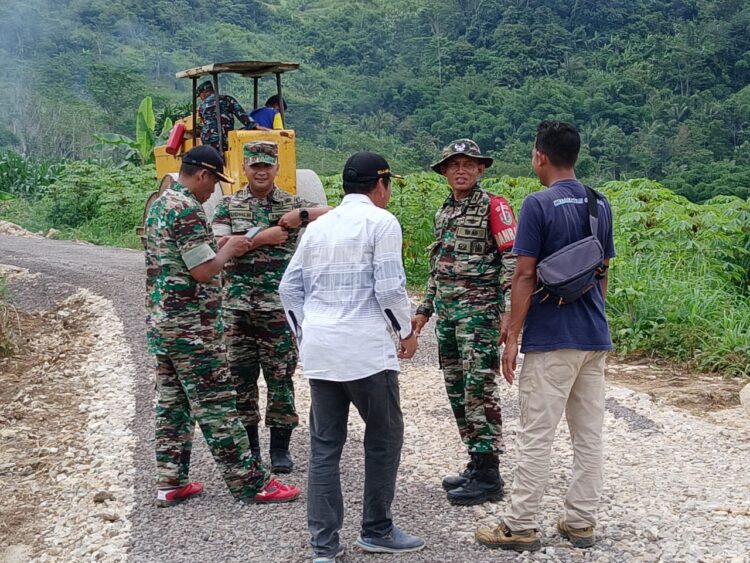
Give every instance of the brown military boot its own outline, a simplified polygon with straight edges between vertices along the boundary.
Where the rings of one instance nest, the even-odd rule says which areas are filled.
[[[595,542],[594,527],[592,526],[581,528],[573,528],[566,523],[563,517],[560,517],[557,524],[557,529],[561,536],[569,541],[574,547],[581,548],[588,548],[593,546]]]
[[[491,548],[496,548],[521,552],[524,551],[538,551],[541,547],[541,542],[535,529],[516,531],[512,531],[503,522],[496,527],[491,529],[487,528],[481,528],[476,530],[475,535],[476,540],[481,544]]]

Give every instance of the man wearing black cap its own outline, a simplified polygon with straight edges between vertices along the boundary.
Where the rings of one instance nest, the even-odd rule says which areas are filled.
[[[156,456],[158,478],[156,502],[158,506],[171,506],[201,493],[203,484],[188,481],[194,422],[198,424],[227,485],[234,497],[245,502],[263,503],[292,501],[300,495],[299,489],[282,485],[269,476],[269,472],[252,455],[247,434],[236,410],[236,391],[228,370],[222,337],[220,272],[227,261],[250,250],[253,242],[240,237],[234,238],[218,250],[201,205],[212,195],[216,181],[233,182],[224,173],[224,163],[219,153],[210,146],[199,146],[189,151],[183,158],[177,183],[163,192],[151,206],[146,221],[147,338],[150,350],[157,359]]]
[[[515,235],[516,222],[507,199],[484,192],[478,182],[486,167],[492,164],[492,159],[482,154],[477,144],[470,139],[459,139],[444,147],[440,160],[431,168],[447,178],[451,193],[435,217],[436,242],[431,246],[431,271],[426,295],[413,320],[413,327],[418,336],[433,312],[438,318],[436,327],[440,364],[443,372],[448,396],[462,440],[470,456],[469,465],[461,474],[447,477],[442,481],[449,503],[463,505],[502,500],[504,483],[499,473],[499,454],[504,451],[500,402],[496,382],[499,372],[499,356],[498,343],[502,343],[507,330],[501,330],[501,323],[510,320],[501,313],[509,311],[509,289],[516,262],[511,252]]]
[[[378,553],[398,553],[421,550],[425,544],[424,540],[406,533],[394,526],[391,513],[404,430],[399,395],[399,358],[411,358],[416,350],[416,340],[410,326],[410,303],[405,287],[406,280],[402,260],[402,233],[397,219],[385,210],[391,195],[391,171],[385,159],[374,153],[362,152],[354,155],[346,163],[343,174],[344,199],[341,204],[308,227],[283,277],[279,291],[288,320],[297,338],[302,364],[311,389],[308,524],[316,563],[333,562],[343,551],[338,537],[344,521],[339,462],[346,438],[349,407],[353,403],[365,423],[365,477],[362,527],[357,543],[364,551]]]
[[[216,97],[213,86],[210,80],[206,80],[198,86],[197,92],[202,101],[199,107],[198,112],[201,122],[201,141],[203,145],[209,145],[219,150],[219,134],[216,110]],[[226,151],[228,146],[228,133],[234,129],[234,120],[235,116],[248,130],[256,127],[254,120],[248,115],[240,104],[234,97],[224,94],[219,97],[220,101],[222,136],[222,151]]]

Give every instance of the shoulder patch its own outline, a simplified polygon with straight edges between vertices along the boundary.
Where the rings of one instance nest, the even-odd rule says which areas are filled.
[[[490,228],[498,248],[502,252],[509,251],[513,246],[516,234],[516,219],[509,203],[506,199],[500,196],[495,196],[491,198],[490,209]]]

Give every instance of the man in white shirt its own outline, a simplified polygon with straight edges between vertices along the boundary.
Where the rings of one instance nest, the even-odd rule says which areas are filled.
[[[359,152],[348,159],[343,172],[344,199],[340,205],[308,227],[283,277],[279,291],[288,320],[297,338],[302,365],[311,387],[309,488],[308,493],[308,521],[315,563],[334,562],[344,551],[338,540],[343,521],[343,500],[341,491],[339,462],[346,437],[350,403],[354,404],[365,423],[365,482],[362,529],[357,543],[363,550],[376,553],[398,553],[421,550],[426,543],[422,539],[405,533],[393,525],[391,511],[403,438],[403,425],[398,382],[399,358],[411,359],[417,348],[416,336],[411,332],[410,303],[405,287],[406,280],[402,260],[402,233],[397,219],[385,210],[391,195],[391,171],[385,159],[375,153]]]

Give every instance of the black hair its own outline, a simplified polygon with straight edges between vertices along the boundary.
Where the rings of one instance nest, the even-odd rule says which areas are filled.
[[[179,170],[179,173],[184,175],[187,177],[191,177],[195,175],[200,171],[205,169],[205,168],[191,164],[182,163]]]
[[[554,120],[545,120],[538,125],[535,146],[538,151],[545,153],[554,166],[572,168],[575,164],[579,154],[581,143],[580,135],[574,125],[566,122]]]
[[[271,107],[274,105],[279,105],[279,98],[278,94],[272,96],[266,100],[265,105],[267,107]],[[283,103],[284,110],[288,110],[288,106],[286,100],[284,98]]]
[[[366,195],[372,192],[381,178],[385,181],[386,186],[390,184],[391,177],[386,176],[382,177],[379,177],[374,180],[371,180],[363,182],[351,181],[343,180],[343,189],[345,194],[352,194],[357,193]]]

